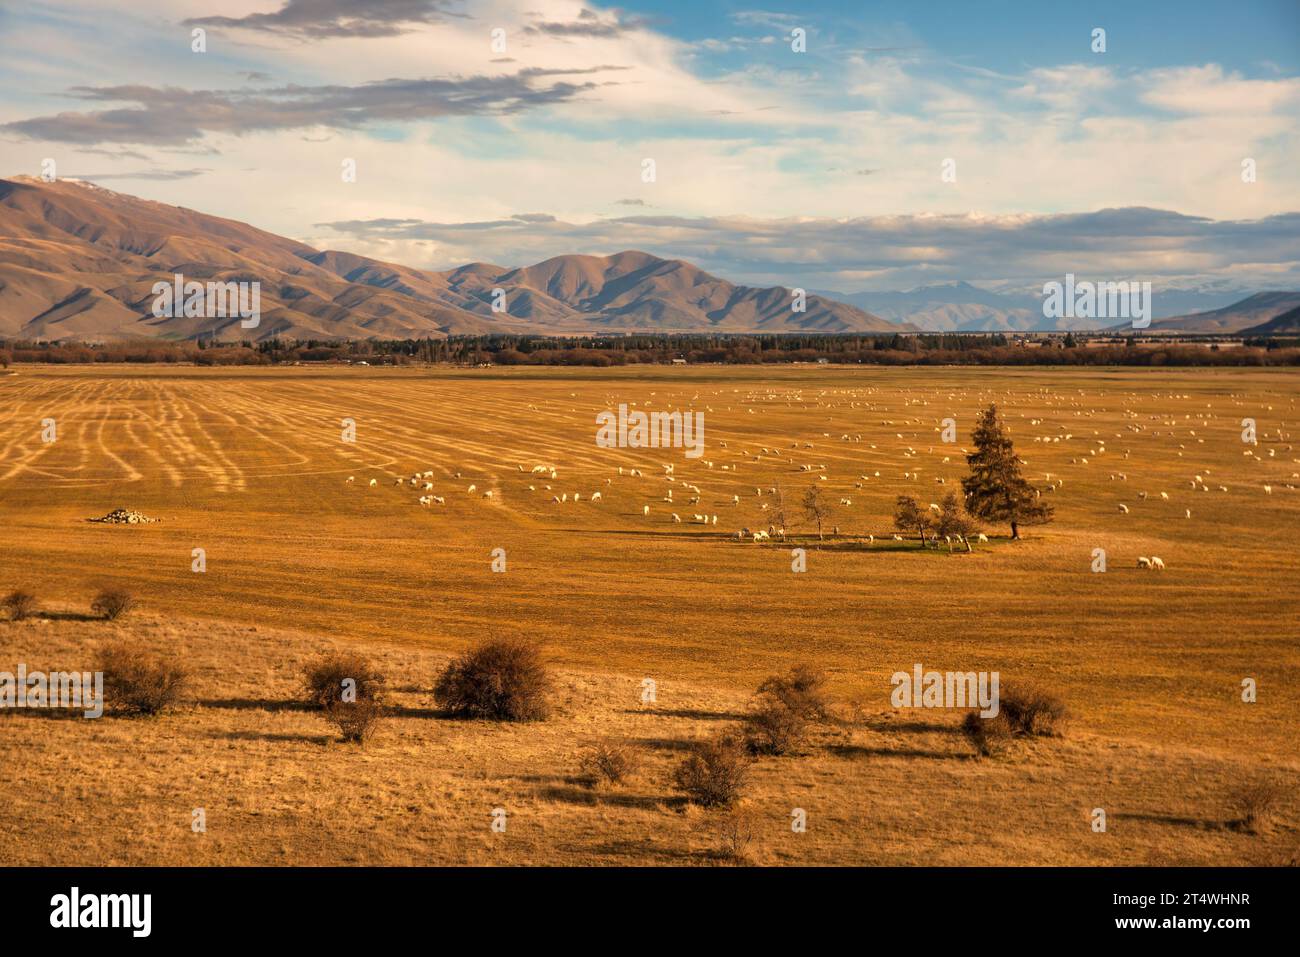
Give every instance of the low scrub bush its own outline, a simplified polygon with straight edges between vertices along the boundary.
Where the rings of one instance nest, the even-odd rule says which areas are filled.
[[[5,597],[0,603],[8,612],[11,620],[20,621],[32,615],[36,610],[36,597],[30,593],[22,590],[15,590]]]
[[[1257,834],[1268,830],[1276,815],[1284,794],[1284,787],[1273,781],[1262,780],[1243,785],[1232,795],[1230,800],[1235,816],[1231,825],[1252,834]]]
[[[1014,687],[1008,688],[1004,686],[1000,689],[999,702],[1000,715],[1004,716],[1010,729],[1015,733],[1039,736],[1062,735],[1068,715],[1066,707],[1058,697],[1039,689]]]
[[[757,834],[760,818],[758,812],[747,802],[741,801],[731,806],[715,808],[704,813],[694,828],[714,845],[717,854],[731,861],[741,863],[749,861],[749,849]]]
[[[512,721],[542,720],[549,714],[552,683],[538,645],[532,642],[510,638],[484,641],[450,663],[438,678],[433,690],[434,697],[439,707],[457,717]]]
[[[371,738],[380,725],[385,713],[384,706],[379,699],[371,697],[359,697],[355,701],[347,702],[340,700],[331,702],[323,708],[327,719],[337,727],[344,741],[363,744]]]
[[[622,784],[634,775],[642,764],[642,754],[636,747],[621,742],[606,740],[586,748],[579,756],[579,765],[581,773],[593,786]]]
[[[381,696],[386,679],[365,656],[352,652],[336,652],[323,655],[305,666],[303,672],[303,685],[306,698],[311,705],[327,710],[335,704],[346,704],[364,700],[378,700]]]
[[[96,596],[91,605],[92,612],[100,615],[107,620],[111,621],[116,620],[130,612],[134,607],[134,598],[127,592],[120,589],[106,589]]]
[[[993,756],[1003,751],[1013,733],[1003,713],[991,718],[984,718],[976,711],[968,711],[964,717],[961,728],[978,755],[985,757]]]
[[[98,669],[103,672],[105,706],[121,712],[149,715],[159,714],[178,701],[189,680],[188,672],[183,666],[147,649],[129,642],[118,642],[106,646],[100,651]]]
[[[743,741],[735,734],[725,734],[697,744],[677,768],[674,775],[675,784],[694,802],[706,807],[726,806],[732,804],[740,797],[746,785],[753,759]]]
[[[810,721],[824,720],[827,716],[828,700],[824,692],[825,675],[807,666],[800,665],[793,668],[785,675],[769,677],[758,688],[758,694],[770,696],[791,711]]]

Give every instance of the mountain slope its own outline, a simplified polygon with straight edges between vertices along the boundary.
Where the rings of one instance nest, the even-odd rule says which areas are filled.
[[[1300,334],[1300,306],[1289,310],[1264,323],[1242,330],[1242,335],[1291,335]]]
[[[964,281],[920,287],[907,292],[825,293],[831,298],[852,304],[891,321],[907,321],[925,331],[958,332],[1082,331],[1101,329],[1111,324],[1109,320],[1077,318],[1048,318],[1043,315],[1043,300],[1041,295],[998,292],[982,289]],[[1163,289],[1154,296],[1153,306],[1155,317],[1161,318],[1226,306],[1237,301],[1244,293]]]
[[[609,256],[565,255],[519,269],[476,263],[439,273],[419,270],[341,251],[326,251],[231,220],[136,198],[72,179],[51,183],[21,176],[0,182],[0,336],[55,339],[166,338],[415,338],[487,333],[700,332],[893,332],[903,328],[854,306],[809,294],[804,312],[793,312],[790,289],[739,286],[710,275],[688,263],[630,250]],[[153,317],[153,283],[170,282],[178,272],[189,282],[260,282],[262,318],[257,328],[243,329],[237,317]]]
[[[1235,334],[1265,323],[1290,310],[1300,307],[1300,292],[1271,291],[1256,294],[1222,308],[1152,322],[1147,333],[1170,332],[1219,333]]]

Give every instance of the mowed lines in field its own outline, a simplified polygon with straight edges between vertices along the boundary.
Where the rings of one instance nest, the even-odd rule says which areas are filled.
[[[561,662],[595,670],[675,675],[742,688],[804,657],[823,665],[846,695],[874,687],[911,662],[1048,676],[1110,728],[1135,734],[1159,716],[1169,732],[1203,744],[1255,746],[1289,690],[1229,725],[1199,716],[1251,674],[1277,690],[1295,686],[1296,655],[1285,646],[1295,614],[1297,500],[1287,422],[1294,417],[1295,374],[1282,370],[1111,373],[1093,371],[720,369],[505,372],[385,370],[24,370],[0,382],[0,447],[16,450],[0,462],[0,504],[12,538],[0,554],[0,578],[73,603],[101,581],[122,582],[155,609],[260,624],[280,623],[349,638],[385,637],[456,649],[472,638],[512,633],[545,639]],[[907,493],[927,505],[960,488],[971,423],[989,400],[1001,405],[1031,481],[1049,491],[1058,519],[1012,546],[996,526],[989,546],[954,556],[891,541],[894,498]],[[705,412],[704,453],[692,460],[679,449],[599,448],[595,413],[622,404],[639,409]],[[772,524],[778,482],[808,559],[808,573],[792,574],[789,547],[734,541],[735,530]],[[797,501],[813,484],[823,489],[842,534],[819,548]],[[157,525],[118,529],[83,522],[118,505],[163,518]],[[28,468],[45,413],[59,418],[60,440]],[[1182,705],[1157,701],[1170,672],[1186,677]],[[1163,574],[1137,570],[1135,557],[1154,553],[1169,563]],[[1242,444],[1240,419],[1259,419],[1260,445]],[[1090,572],[1094,548],[1107,550],[1109,572]],[[207,573],[189,571],[194,547],[206,549]],[[509,555],[506,575],[490,571],[495,548]],[[941,441],[941,421],[956,419],[956,442]],[[356,442],[343,442],[344,419],[355,422]],[[421,507],[429,493],[446,503]]]

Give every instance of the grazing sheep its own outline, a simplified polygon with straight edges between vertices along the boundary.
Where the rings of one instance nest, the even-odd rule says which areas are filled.
[[[590,495],[590,501],[594,502],[602,500],[602,493],[598,491]]]
[[[1151,567],[1156,570],[1165,570],[1165,564],[1162,559],[1156,556],[1151,556]]]
[[[430,482],[425,482],[423,486],[423,491],[431,491],[433,488],[433,484]]]
[[[472,493],[476,491],[476,484],[471,484],[467,490],[468,493]]]
[[[648,516],[650,511],[650,507],[646,504],[643,508],[643,516]]]
[[[1271,485],[1264,485],[1263,487],[1266,494],[1271,494],[1272,490]]]
[[[440,505],[445,505],[445,498],[436,495],[432,496],[432,500],[436,503]]]
[[[977,541],[981,543],[987,543],[989,540],[987,535],[981,532],[978,536]]]
[[[1160,494],[1161,499],[1165,501],[1169,501],[1169,497],[1167,493],[1162,491]]]
[[[369,482],[369,486],[372,487],[376,487],[378,483],[376,479],[372,478]]]
[[[1129,508],[1124,504],[1120,504],[1118,507],[1119,511],[1124,514],[1129,514]]]
[[[1151,561],[1147,557],[1139,556],[1137,560],[1137,567],[1142,568],[1151,568]]]
[[[345,484],[353,484],[355,480],[354,476],[349,476],[346,480]]]
[[[493,499],[493,490],[488,490],[484,492],[482,497],[485,499]]]

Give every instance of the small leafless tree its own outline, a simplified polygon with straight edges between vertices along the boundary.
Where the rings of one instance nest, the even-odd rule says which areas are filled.
[[[823,539],[822,523],[832,514],[831,506],[818,485],[810,485],[804,495],[802,501],[802,507],[807,518],[816,524],[819,540]]]

